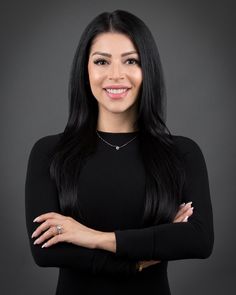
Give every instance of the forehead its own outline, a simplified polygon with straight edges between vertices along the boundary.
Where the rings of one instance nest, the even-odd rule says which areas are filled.
[[[135,47],[133,43],[130,38],[126,35],[121,33],[116,33],[108,32],[106,33],[102,33],[96,36],[91,44],[90,53],[92,53],[95,51],[101,51],[110,53],[109,52],[111,51],[115,53],[123,53],[124,51],[135,50]]]

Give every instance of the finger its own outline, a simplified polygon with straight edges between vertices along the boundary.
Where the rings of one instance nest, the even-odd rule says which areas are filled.
[[[181,213],[186,205],[187,204],[183,203],[178,207],[180,208],[176,216],[179,214],[180,214],[180,211]]]
[[[182,215],[179,217],[174,219],[173,223],[183,222],[182,221]]]
[[[193,207],[190,208],[183,214],[176,219],[176,222],[187,222],[189,217],[193,214]]]
[[[186,204],[184,203],[180,205],[180,208],[176,215],[177,218],[187,210],[191,204],[189,203]]]
[[[57,235],[53,237],[41,246],[43,247],[41,248],[46,248],[56,244],[60,242],[63,242],[64,240],[64,235],[62,234],[58,235]]]
[[[179,216],[180,217],[174,219],[174,223],[179,222],[184,222],[182,221],[186,222],[187,221],[186,217],[190,217],[193,213],[193,208],[195,207],[192,207],[190,208],[185,212]]]
[[[46,240],[47,240],[52,237],[56,235],[57,235],[57,231],[55,227],[54,226],[50,228],[45,232],[37,239],[34,241],[34,245],[36,244],[40,244]]]
[[[162,261],[158,260],[151,260],[150,263],[157,264],[155,263],[160,263]]]
[[[188,210],[191,206],[192,202],[189,202],[183,206],[181,206],[181,208],[176,215],[175,219],[176,218],[178,218]]]
[[[58,213],[54,212],[49,212],[44,214],[43,214],[36,217],[33,221],[34,222],[41,222],[47,219],[51,218],[55,218],[62,219],[64,216]]]
[[[143,268],[146,268],[153,265],[160,263],[160,261],[156,261],[152,260],[150,261],[144,261],[142,264]]]
[[[189,217],[192,215],[192,211],[191,210],[189,214],[188,212],[188,216],[187,214],[184,219],[183,218],[182,222],[187,222]],[[193,209],[192,207],[191,209]]]
[[[37,229],[33,232],[31,237],[33,238],[39,236],[42,232],[46,230],[52,226],[53,226],[57,225],[60,221],[57,220],[59,219],[47,219],[47,220],[42,223],[42,224],[37,227]]]
[[[186,210],[185,206],[181,208],[177,213],[175,217],[175,218],[179,218],[185,211]]]
[[[188,222],[188,218],[192,215],[193,211],[192,212],[193,208],[190,208],[187,214],[182,220],[181,222]]]

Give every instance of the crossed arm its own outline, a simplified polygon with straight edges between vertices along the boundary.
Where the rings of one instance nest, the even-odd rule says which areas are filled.
[[[32,254],[36,263],[41,266],[70,267],[78,269],[85,272],[130,275],[136,273],[136,261],[167,260],[194,258],[207,258],[211,254],[214,240],[212,211],[206,165],[200,149],[193,141],[188,142],[191,146],[191,152],[186,154],[187,179],[182,198],[183,202],[193,202],[194,214],[192,215],[188,208],[182,208],[177,217],[182,221],[186,215],[190,216],[188,222],[178,222],[139,229],[118,230],[108,233],[93,230],[70,218],[60,214],[56,187],[49,176],[47,153],[45,149],[45,139],[41,139],[34,146],[30,154],[27,170],[25,189],[25,203],[27,228]],[[48,241],[45,247],[39,244],[34,244],[31,236],[33,232],[38,233],[50,225],[54,225],[62,221],[66,232],[70,231],[71,235],[58,235],[54,237],[54,241]],[[41,216],[41,220],[33,222],[36,216]],[[51,237],[56,227],[51,227]],[[37,222],[42,222],[40,226]]]

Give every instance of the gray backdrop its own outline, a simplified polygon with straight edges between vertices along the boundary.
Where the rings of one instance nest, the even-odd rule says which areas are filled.
[[[34,142],[42,136],[61,132],[66,124],[68,112],[67,90],[70,66],[81,33],[90,20],[99,13],[116,9],[126,9],[143,19],[154,35],[161,55],[167,87],[167,125],[173,134],[188,136],[199,144],[204,154],[208,169],[214,217],[215,233],[214,251],[210,258],[203,260],[194,259],[169,262],[169,279],[173,295],[186,294],[232,294],[235,276],[235,231],[233,227],[235,211],[235,115],[235,28],[236,22],[234,1],[121,1],[31,1],[14,1],[1,1],[1,64],[0,68],[1,82],[1,178],[1,271],[0,275],[1,285],[1,294],[54,294],[56,285],[58,272],[58,268],[40,268],[35,264],[31,255],[26,232],[24,205],[24,188],[28,156]]]

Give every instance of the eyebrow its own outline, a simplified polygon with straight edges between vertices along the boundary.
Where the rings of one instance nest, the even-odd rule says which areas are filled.
[[[98,52],[94,52],[92,55],[92,56],[96,54],[101,55],[108,57],[111,57],[112,55],[108,53],[102,52],[96,51]],[[121,55],[122,57],[125,56],[135,53],[139,54],[136,52],[138,51],[128,51],[130,52],[122,53]]]

